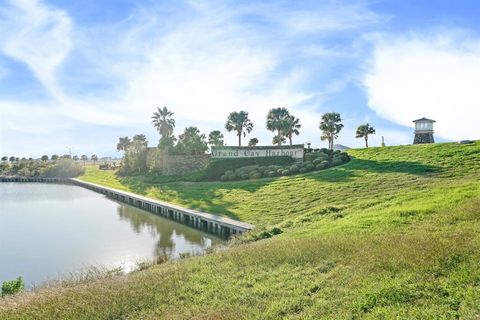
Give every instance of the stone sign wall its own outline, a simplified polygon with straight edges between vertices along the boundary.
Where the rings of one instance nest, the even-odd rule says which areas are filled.
[[[147,169],[161,172],[164,175],[179,175],[204,169],[212,159],[232,158],[261,157],[290,156],[297,161],[302,161],[304,156],[304,145],[293,145],[291,146],[269,146],[247,147],[212,147],[212,154],[196,155],[170,155],[166,154],[161,150],[157,148],[147,148],[146,165]]]
[[[297,160],[303,159],[304,155],[304,145],[293,145],[291,146],[267,146],[245,147],[234,147],[230,146],[212,147],[212,159],[229,158],[261,157],[289,156]]]
[[[200,170],[206,167],[212,157],[208,154],[200,155],[167,155],[161,150],[157,148],[147,148],[146,166],[150,170],[160,171],[164,175],[179,175]]]

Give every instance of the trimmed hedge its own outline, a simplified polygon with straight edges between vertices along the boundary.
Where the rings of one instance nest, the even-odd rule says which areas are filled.
[[[294,161],[292,157],[288,156],[278,156],[274,157],[263,157],[249,158],[227,159],[221,159],[215,160],[209,163],[206,168],[205,171],[208,180],[217,180],[223,176],[227,171],[249,166],[258,166],[269,167],[274,165],[280,168],[284,166],[292,164]]]
[[[267,166],[256,164],[235,168],[232,161],[228,163],[233,165],[221,175],[220,180],[225,181],[256,179],[267,177],[274,177],[285,176],[300,173],[305,173],[329,168],[333,166],[337,166],[350,161],[350,157],[347,153],[338,151],[332,152],[328,150],[323,151],[323,149],[318,151],[307,154],[305,158],[308,159],[302,163],[288,164],[283,165],[273,164]],[[234,165],[238,165],[239,161]]]

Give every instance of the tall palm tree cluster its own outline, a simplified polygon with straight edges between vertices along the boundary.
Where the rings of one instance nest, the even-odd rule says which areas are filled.
[[[294,136],[299,135],[301,126],[299,118],[292,115],[288,109],[283,107],[269,109],[266,119],[266,128],[270,131],[275,132],[271,143],[280,146],[288,141],[292,145]],[[224,135],[218,130],[211,131],[207,136],[203,134],[195,127],[185,128],[185,132],[179,136],[180,139],[177,144],[179,151],[185,152],[185,146],[190,146],[197,149],[186,151],[190,154],[197,154],[205,149],[207,144],[211,146],[224,146]],[[157,108],[152,117],[153,124],[161,136],[158,147],[163,150],[170,150],[175,147],[177,139],[173,134],[176,122],[173,117],[174,113],[164,106],[163,108]],[[238,138],[238,146],[242,146],[242,137],[245,138],[247,134],[251,133],[254,127],[248,112],[243,110],[229,113],[225,127],[228,132],[234,132]],[[322,133],[320,137],[322,141],[328,141],[328,145],[329,149],[333,149],[335,140],[344,126],[340,114],[335,112],[328,112],[322,115],[319,127]],[[147,147],[147,141],[145,135],[135,135],[131,141],[128,137],[120,137],[117,146],[117,151],[126,151],[134,142]],[[369,135],[375,134],[375,129],[367,123],[359,126],[356,131],[356,138],[364,138],[367,148]],[[257,138],[251,138],[248,144],[250,146],[256,146],[259,142]]]
[[[267,121],[266,126],[269,131],[277,132],[277,135],[273,137],[272,143],[281,146],[283,142],[285,142],[288,137],[289,140],[289,144],[292,145],[292,135],[299,135],[299,130],[301,126],[299,122],[299,119],[289,113],[289,111],[285,108],[275,108],[270,110],[267,116]]]

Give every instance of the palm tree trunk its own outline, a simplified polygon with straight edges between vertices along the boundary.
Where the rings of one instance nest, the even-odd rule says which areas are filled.
[[[367,147],[368,149],[368,136],[365,136],[366,149]]]
[[[278,146],[281,146],[282,140],[281,142],[281,137],[280,128],[278,131]]]
[[[239,131],[238,134],[238,143],[240,147],[241,145],[241,131]]]
[[[292,146],[292,134],[289,134],[289,138],[290,146]]]

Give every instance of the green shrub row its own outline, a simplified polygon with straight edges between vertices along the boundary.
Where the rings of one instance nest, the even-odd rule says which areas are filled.
[[[279,156],[277,157],[263,157],[249,158],[227,159],[221,159],[215,160],[209,163],[205,170],[205,174],[209,180],[217,180],[221,178],[227,171],[234,170],[238,168],[249,166],[261,166],[263,167],[273,165],[287,166],[294,162],[293,158],[289,156]]]
[[[252,165],[246,166],[236,169],[227,170],[220,178],[223,181],[245,180],[250,179],[257,179],[267,177],[272,177],[287,176],[292,174],[303,173],[326,169],[333,166],[337,166],[350,161],[350,157],[345,152],[332,153],[332,157],[328,156],[325,158],[322,152],[317,153],[319,154],[313,156],[311,161],[306,161],[302,163],[286,165],[270,165],[266,166],[258,165]]]

